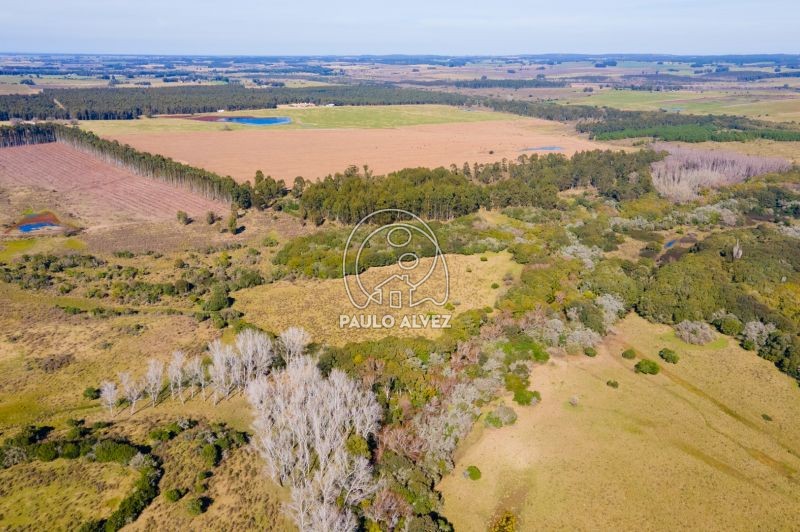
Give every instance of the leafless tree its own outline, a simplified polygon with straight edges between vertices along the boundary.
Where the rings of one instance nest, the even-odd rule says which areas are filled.
[[[100,397],[103,404],[108,408],[111,415],[113,416],[115,407],[118,397],[118,392],[116,384],[110,381],[103,381],[100,386]]]
[[[448,463],[452,468],[452,454],[459,440],[467,434],[480,410],[475,405],[480,396],[478,390],[469,383],[460,383],[454,386],[449,396],[441,401],[432,401],[414,418],[413,423],[417,434],[425,443],[426,448],[425,465],[434,471],[442,463]]]
[[[244,372],[244,383],[248,383],[256,377],[260,375],[265,375],[269,372],[274,360],[274,352],[272,340],[267,334],[251,329],[245,329],[236,336],[236,345]]]
[[[617,294],[604,294],[597,297],[595,300],[596,305],[603,311],[603,319],[605,327],[607,328],[616,323],[623,314],[625,310],[625,303]]]
[[[184,379],[184,369],[185,355],[182,351],[178,350],[173,352],[172,357],[167,369],[168,380],[169,380],[170,395],[174,400],[175,394],[183,403],[183,398],[182,391]]]
[[[698,345],[704,345],[714,340],[716,335],[712,327],[705,322],[685,320],[674,326],[676,336],[685,342]]]
[[[713,188],[738,183],[751,177],[767,173],[782,171],[791,167],[785,159],[754,156],[719,150],[700,150],[667,143],[654,143],[653,148],[658,151],[667,151],[668,155],[662,160],[652,164],[653,185],[662,195],[679,202],[691,201],[697,197],[700,190],[704,188]]]
[[[164,366],[163,362],[153,358],[148,360],[148,366],[145,378],[145,386],[153,407],[156,405],[162,388],[163,382]]]
[[[205,386],[206,382],[205,375],[205,370],[199,357],[196,355],[186,364],[186,376],[191,386],[191,397],[194,397],[195,391],[195,385],[200,387],[203,399],[205,399]]]
[[[135,413],[135,405],[142,396],[143,391],[143,387],[142,383],[132,377],[132,375],[128,372],[119,373],[119,377],[123,395],[130,405],[131,409],[131,415]]]
[[[733,248],[732,252],[732,256],[734,260],[738,260],[742,258],[743,254],[743,250],[738,239],[737,239],[736,243]]]
[[[352,530],[357,522],[350,507],[369,497],[377,488],[368,459],[350,454],[347,450],[347,439],[355,435],[366,439],[377,432],[381,411],[373,393],[365,390],[340,370],[333,370],[328,379],[324,379],[313,360],[294,351],[297,356],[290,356],[285,370],[258,377],[248,385],[247,396],[255,412],[253,443],[266,462],[268,471],[274,480],[291,488],[292,500],[287,507],[301,530]]]
[[[219,339],[209,344],[209,350],[211,357],[211,365],[209,368],[209,373],[210,381],[214,389],[214,404],[218,403],[220,399],[227,398],[233,388],[235,381],[232,369],[236,363],[236,357],[231,347],[222,343]]]
[[[303,329],[298,327],[290,327],[281,333],[279,337],[283,348],[284,357],[287,362],[302,355],[311,340],[311,336]]]
[[[407,518],[413,514],[413,509],[409,503],[401,496],[395,492],[388,489],[384,489],[377,493],[373,502],[367,511],[367,513],[373,520],[385,522],[389,525],[390,530],[394,530],[401,518]]]

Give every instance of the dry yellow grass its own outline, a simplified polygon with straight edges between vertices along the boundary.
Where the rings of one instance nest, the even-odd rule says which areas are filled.
[[[790,529],[796,526],[796,516],[786,510],[800,503],[800,426],[796,422],[800,396],[796,383],[754,353],[744,351],[726,337],[700,348],[679,342],[669,328],[650,324],[634,315],[625,319],[602,345],[597,358],[575,357],[556,358],[532,371],[532,388],[542,392],[543,402],[535,407],[515,407],[520,417],[514,426],[498,429],[477,428],[460,450],[454,471],[440,483],[445,497],[444,513],[460,531],[484,530],[492,517],[507,509],[520,515],[523,530],[578,529],[636,529],[640,530],[695,529],[749,530],[762,525],[769,529]],[[657,377],[634,374],[633,362],[620,358],[621,350],[632,346],[645,357],[658,360],[657,350],[668,345],[682,356],[677,366],[667,365]],[[468,465],[478,465],[483,475],[479,481],[466,480],[461,474]],[[619,390],[605,385],[610,378],[619,382]],[[568,403],[574,395],[580,400],[575,408]]]
[[[689,148],[694,148],[737,152],[750,155],[754,155],[770,157],[782,157],[796,164],[800,162],[800,142],[781,142],[766,140],[755,140],[747,142],[729,142],[723,143],[711,142],[707,142],[696,144],[686,144]]]
[[[55,530],[76,530],[87,521],[109,517],[123,499],[131,490],[137,475],[133,470],[117,464],[106,464],[92,463],[85,460],[58,460],[51,462],[35,462],[17,465],[7,469],[0,469],[0,528],[4,530],[44,529]]]
[[[297,176],[315,180],[353,165],[368,165],[378,175],[410,167],[435,167],[453,164],[497,162],[504,158],[514,160],[521,155],[536,153],[535,147],[557,146],[562,149],[556,152],[569,156],[578,151],[614,148],[611,144],[592,141],[577,134],[571,126],[540,119],[515,117],[511,119],[456,123],[439,123],[398,127],[346,127],[331,129],[272,129],[268,128],[223,130],[220,124],[187,120],[194,127],[207,129],[211,123],[218,130],[184,131],[147,131],[135,133],[124,130],[137,125],[104,122],[102,131],[96,124],[87,124],[102,136],[131,145],[140,150],[164,155],[180,161],[233,177],[238,181],[251,180],[258,169],[275,178],[291,182]],[[151,121],[162,123],[180,119],[164,118]]]
[[[278,332],[290,326],[302,326],[311,333],[314,341],[334,345],[342,345],[348,342],[382,338],[388,334],[434,337],[441,331],[431,329],[339,329],[339,318],[340,314],[394,315],[399,323],[404,315],[435,313],[456,315],[467,310],[493,305],[497,297],[503,290],[503,276],[509,272],[517,279],[522,267],[514,263],[507,252],[484,254],[486,261],[481,261],[479,256],[446,255],[450,278],[450,301],[456,308],[451,311],[426,303],[412,310],[369,307],[362,312],[356,309],[349,303],[342,279],[282,281],[236,292],[234,308],[245,312],[249,321],[269,331]],[[367,278],[387,278],[392,272],[399,271],[394,265],[381,268],[371,268],[363,275]],[[433,277],[425,286],[425,290],[436,294],[441,293],[441,278]],[[421,268],[429,264],[430,259],[422,259]],[[501,286],[496,289],[492,288],[493,282]]]

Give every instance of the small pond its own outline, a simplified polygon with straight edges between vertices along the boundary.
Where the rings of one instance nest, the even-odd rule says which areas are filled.
[[[559,146],[541,146],[539,147],[532,147],[526,148],[522,151],[563,151],[563,148]]]
[[[59,224],[51,222],[46,221],[44,222],[38,222],[22,224],[18,225],[18,231],[25,233],[29,233],[43,228],[50,227],[59,227]]]
[[[38,212],[25,214],[19,221],[6,231],[6,234],[13,230],[17,230],[22,233],[29,233],[43,229],[52,228],[61,229],[63,226],[56,215],[49,211]]]
[[[224,122],[251,125],[262,126],[279,125],[288,124],[292,122],[291,118],[287,117],[263,117],[231,116],[221,118],[217,121]]]

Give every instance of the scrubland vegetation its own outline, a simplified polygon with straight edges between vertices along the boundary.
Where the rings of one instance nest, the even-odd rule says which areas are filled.
[[[591,528],[591,518],[612,527],[652,521],[671,528],[735,522],[748,500],[758,501],[757,516],[782,526],[778,511],[797,501],[797,434],[792,419],[800,378],[800,173],[783,161],[656,145],[621,151],[582,151],[572,156],[532,154],[485,164],[459,163],[446,168],[409,168],[382,175],[354,166],[317,182],[276,180],[259,172],[247,183],[126,146],[63,124],[26,124],[0,129],[0,150],[53,141],[67,144],[133,172],[225,202],[226,210],[195,213],[180,207],[147,235],[157,240],[165,230],[196,231],[201,237],[159,251],[19,246],[11,218],[0,243],[0,293],[9,302],[0,309],[0,466],[4,475],[35,479],[37,489],[54,483],[52,470],[76,475],[74,463],[107,482],[114,497],[59,517],[58,526],[88,530],[131,528],[297,528],[301,530],[414,530],[566,528]],[[480,103],[505,112],[572,122],[595,138],[653,137],[684,141],[800,138],[794,127],[740,118],[637,112],[514,100],[470,99],[460,94],[357,85],[300,89],[223,87],[52,91],[0,100],[14,115],[124,119],[158,112],[202,112],[289,103]],[[346,259],[348,237],[357,222],[377,209],[405,209],[428,222],[440,249],[429,242],[414,250],[424,262],[441,252],[453,262],[451,298],[444,307],[424,307],[422,315],[450,313],[450,328],[440,331],[337,331],[337,315],[352,311],[341,285],[356,274],[381,274],[397,265],[403,252],[385,242],[368,246],[358,264]],[[591,501],[611,500],[607,514],[575,510],[568,493],[581,479]],[[41,516],[2,506],[0,524],[25,527]],[[487,79],[465,82],[467,88],[537,88]],[[99,493],[58,480],[71,497],[102,498]],[[680,495],[690,511],[678,519],[670,502]],[[288,231],[269,233],[262,227],[281,216]],[[0,196],[3,205],[21,205],[17,188]],[[197,245],[213,227],[221,241]],[[388,214],[374,222],[419,222]],[[376,229],[374,223],[355,233],[356,241]],[[665,485],[653,471],[675,472]],[[689,495],[674,490],[689,484]]]

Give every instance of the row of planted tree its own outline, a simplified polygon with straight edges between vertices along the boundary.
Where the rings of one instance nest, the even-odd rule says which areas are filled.
[[[230,176],[222,176],[213,172],[174,161],[170,158],[137,150],[129,145],[104,139],[92,133],[73,126],[49,123],[14,125],[0,128],[0,148],[57,142],[62,142],[82,151],[90,152],[95,156],[111,164],[122,166],[136,174],[164,181],[190,190],[211,199],[238,204],[247,207],[241,196],[250,196],[249,186],[238,185]]]

